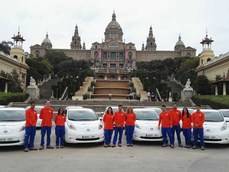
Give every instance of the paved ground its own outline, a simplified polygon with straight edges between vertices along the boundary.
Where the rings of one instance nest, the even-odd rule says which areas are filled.
[[[0,148],[0,172],[79,172],[175,172],[179,171],[184,172],[229,172],[229,146],[208,145],[205,151],[180,148],[170,149],[172,148],[161,148],[159,143],[138,143],[132,148],[124,146],[121,148],[105,148],[101,145],[96,144],[84,145],[76,145],[68,146],[63,149],[46,150],[24,153],[22,148],[18,147]],[[38,146],[40,138],[39,137],[40,134],[38,129],[36,141],[36,146]]]

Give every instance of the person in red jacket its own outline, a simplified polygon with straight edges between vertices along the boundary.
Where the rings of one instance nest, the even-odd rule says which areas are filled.
[[[189,111],[187,107],[184,107],[182,111],[182,126],[183,134],[185,138],[185,146],[186,148],[190,148],[192,144],[191,141],[192,133],[191,129],[192,131],[191,120],[191,113],[190,115]]]
[[[25,115],[25,121],[26,119],[25,127],[25,131],[24,148],[25,146],[24,151],[27,152],[30,150],[35,150],[34,145],[34,141],[36,133],[37,114],[37,112],[35,110],[35,102],[33,101],[31,101],[31,107],[26,110]]]
[[[182,147],[181,139],[180,134],[181,130],[180,123],[181,117],[181,113],[177,108],[176,104],[174,104],[172,108],[169,112],[172,118],[172,124],[171,133],[174,141],[175,139],[175,131],[176,133],[179,147]]]
[[[52,109],[51,105],[49,101],[47,101],[44,107],[41,109],[40,114],[40,119],[42,119],[41,126],[41,141],[40,148],[41,150],[44,149],[44,142],[45,144],[44,139],[46,134],[47,134],[47,138],[46,147],[48,149],[52,149],[54,148],[50,145],[51,139],[50,137],[51,135],[52,122],[53,116],[53,107]]]
[[[114,131],[115,131],[114,135],[112,148],[113,147],[117,146],[116,145],[117,139],[119,135],[118,143],[118,146],[121,147],[122,145],[122,139],[123,131],[125,123],[125,112],[124,114],[122,105],[119,105],[118,108],[118,112],[115,112],[114,117],[114,128],[115,126]]]
[[[132,107],[128,107],[126,113],[126,122],[125,126],[126,132],[126,138],[127,146],[131,146],[132,148],[133,144],[133,137],[135,125],[136,118],[136,114],[133,112],[133,108]]]
[[[196,106],[196,110],[197,111],[193,112],[192,117],[193,133],[194,139],[193,149],[196,149],[197,147],[197,142],[199,138],[200,141],[201,150],[202,150],[206,149],[204,147],[204,132],[203,125],[205,121],[205,115],[204,113],[200,111],[201,106],[199,105]]]
[[[161,126],[161,130],[163,139],[163,143],[162,147],[167,147],[168,145],[167,146],[168,141],[167,140],[167,136],[169,137],[170,141],[170,147],[173,148],[174,148],[174,142],[173,138],[171,134],[172,120],[172,118],[165,105],[162,105],[162,112],[160,114],[158,125],[159,130]]]
[[[104,129],[104,147],[110,147],[111,140],[113,132],[113,121],[114,123],[113,111],[111,107],[109,107],[103,117]]]
[[[66,119],[65,112],[63,108],[59,108],[58,113],[55,118],[55,122],[56,126],[55,128],[56,140],[56,148],[64,148],[64,141],[65,129],[65,125]]]

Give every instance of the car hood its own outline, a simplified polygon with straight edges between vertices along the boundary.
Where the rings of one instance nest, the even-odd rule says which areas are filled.
[[[204,130],[207,131],[213,132],[217,132],[221,131],[222,125],[223,127],[224,122],[205,122],[204,125]]]
[[[92,129],[98,129],[98,127],[101,123],[100,120],[92,121],[72,121],[68,120],[67,123],[68,125],[72,125],[73,126],[77,129],[83,129],[87,128]]]
[[[3,127],[12,127],[25,125],[25,121],[18,121],[10,122],[12,121],[8,122],[0,122],[0,128]]]

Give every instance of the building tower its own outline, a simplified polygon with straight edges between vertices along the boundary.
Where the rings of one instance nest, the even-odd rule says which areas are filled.
[[[45,38],[42,42],[41,45],[43,48],[50,49],[52,48],[52,44],[49,38],[48,33],[46,33],[46,37]]]
[[[176,43],[175,47],[174,48],[175,51],[179,51],[179,52],[185,49],[185,45],[181,39],[181,35],[179,35],[178,40]]]
[[[148,38],[147,38],[145,50],[148,51],[156,51],[156,48],[157,46],[155,42],[155,37],[154,39],[153,33],[152,26],[150,26]]]
[[[82,48],[81,45],[81,39],[78,32],[78,27],[76,24],[74,34],[72,37],[71,46],[70,44],[71,48],[72,49],[80,50]]]
[[[199,43],[202,44],[203,49],[199,56],[200,57],[200,61],[199,66],[203,66],[205,65],[215,57],[214,53],[211,47],[212,42],[214,42],[214,40],[213,39],[208,37],[208,35],[207,33],[204,39],[201,39],[203,40]]]

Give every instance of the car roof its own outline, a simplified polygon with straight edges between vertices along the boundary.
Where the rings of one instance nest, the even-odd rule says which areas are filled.
[[[84,108],[82,106],[68,106],[64,109],[75,109]]]
[[[220,112],[218,110],[212,109],[202,109],[199,111],[208,112]]]
[[[152,108],[133,108],[133,110],[140,111],[146,111],[151,110],[155,112],[157,112]]]
[[[0,108],[0,110],[25,110],[25,108],[19,107],[4,107]]]
[[[66,110],[80,110],[91,111],[95,112],[94,111],[93,109],[80,107],[78,108],[79,107],[74,108],[76,107],[71,107]]]
[[[229,111],[229,109],[217,109],[220,111]]]

